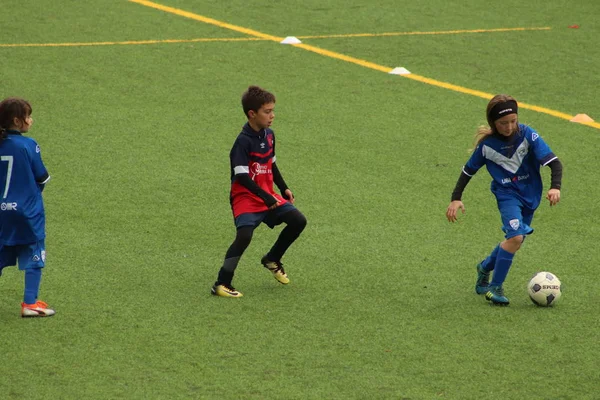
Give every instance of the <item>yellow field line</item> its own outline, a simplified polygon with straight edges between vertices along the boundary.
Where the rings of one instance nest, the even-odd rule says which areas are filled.
[[[183,39],[172,39],[128,41],[85,42],[61,43],[26,43],[0,44],[0,47],[66,47],[89,46],[124,45],[141,45],[150,44],[212,42],[227,42],[271,40],[273,38],[245,37],[243,38],[205,38]],[[522,31],[550,30],[550,27],[540,27],[522,28],[506,28],[486,29],[464,30],[434,31],[429,32],[425,31],[403,32],[371,33],[345,34],[318,35],[310,36],[297,36],[298,39],[344,38],[363,37],[376,37],[418,35],[437,35],[452,34],[475,33]]]
[[[128,41],[112,42],[85,42],[63,43],[14,44],[0,44],[0,48],[3,47],[66,47],[89,46],[120,45],[139,45],[150,44],[173,43],[183,43],[206,42],[242,41],[255,41],[266,40],[253,37],[249,38],[245,37],[246,38],[207,38],[185,39],[175,39],[153,40]]]
[[[284,39],[250,29],[230,24],[206,17],[193,13],[145,0],[129,0],[129,1],[170,13],[188,18],[227,29],[263,39],[275,41],[279,42]]]
[[[551,30],[550,27],[519,27],[515,28],[506,28],[484,29],[462,30],[434,31],[424,31],[402,32],[372,33],[344,34],[317,35],[309,36],[297,36],[298,39],[311,39],[334,38],[365,37],[383,37],[417,35],[443,35],[454,34],[477,33],[505,32],[518,31],[528,31]]]
[[[238,32],[263,39],[280,42],[284,39],[280,37],[266,34],[261,32],[227,23],[175,8],[166,6],[146,0],[128,0],[131,2],[136,3],[170,13]],[[380,65],[367,61],[302,43],[290,45],[292,46],[316,53],[325,56],[341,60],[379,71],[389,73],[393,68]],[[488,100],[492,98],[492,94],[471,89],[448,83],[410,73],[406,75],[398,75],[403,77],[431,85],[462,93],[480,97]],[[570,120],[573,116],[562,112],[525,103],[519,103],[520,107],[526,109],[546,114],[563,119]],[[596,122],[587,122],[582,124],[599,129],[600,129],[600,123]]]

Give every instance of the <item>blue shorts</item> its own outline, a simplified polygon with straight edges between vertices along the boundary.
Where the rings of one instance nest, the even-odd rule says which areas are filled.
[[[235,218],[234,222],[237,229],[242,227],[249,226],[256,228],[261,222],[264,223],[272,229],[283,222],[281,216],[296,209],[291,203],[287,202],[282,205],[275,208],[275,209],[257,213],[244,213]]]
[[[17,265],[17,261],[20,270],[23,270],[37,268],[43,268],[45,265],[46,252],[45,251],[45,240],[43,239],[35,243],[10,246],[0,245],[0,275],[4,267]]]
[[[521,201],[515,197],[499,194],[496,195],[498,207],[500,212],[503,225],[502,228],[505,234],[505,238],[508,239],[520,235],[527,236],[535,231],[530,226],[535,211],[523,205]]]

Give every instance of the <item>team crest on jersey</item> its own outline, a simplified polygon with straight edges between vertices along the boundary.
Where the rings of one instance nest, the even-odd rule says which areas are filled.
[[[273,137],[272,135],[268,135],[267,137],[267,141],[268,141],[270,147],[274,146],[273,145]]]
[[[509,221],[509,224],[513,230],[517,230],[519,228],[520,224],[519,220],[517,219],[513,219]]]
[[[40,149],[39,145],[36,145],[36,153],[40,153],[41,150]]]
[[[532,132],[532,141],[535,141],[538,137],[539,139],[539,135],[538,134],[534,132],[533,134]]]

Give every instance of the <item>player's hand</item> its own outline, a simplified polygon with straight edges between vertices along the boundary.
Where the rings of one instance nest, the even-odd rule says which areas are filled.
[[[554,206],[555,205],[560,201],[560,190],[558,189],[549,189],[548,193],[547,194],[546,199],[548,199],[550,203],[550,206]]]
[[[272,210],[278,207],[281,203],[275,196],[271,196],[272,202],[269,206],[267,202],[268,210]]]
[[[460,200],[455,200],[450,203],[447,209],[446,214],[447,219],[451,222],[453,222],[457,221],[457,213],[458,209],[462,209],[461,210],[464,215],[465,211],[464,203]]]
[[[275,202],[277,203],[275,203],[269,207],[269,210],[272,210],[276,208],[281,205],[281,202],[277,201]]]
[[[288,200],[290,201],[290,203],[294,204],[295,200],[294,196],[291,190],[290,189],[286,189],[284,193],[284,197]]]

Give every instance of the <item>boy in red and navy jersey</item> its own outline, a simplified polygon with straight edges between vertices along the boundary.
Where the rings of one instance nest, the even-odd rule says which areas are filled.
[[[211,290],[211,294],[226,297],[243,297],[231,284],[235,270],[243,253],[250,244],[254,230],[261,222],[272,228],[282,223],[286,224],[272,248],[261,260],[264,267],[271,271],[276,280],[283,284],[289,283],[289,279],[284,271],[281,259],[288,248],[298,237],[305,227],[307,222],[305,217],[293,204],[295,200],[293,194],[286,184],[276,164],[275,145],[275,134],[270,128],[274,117],[275,95],[256,86],[250,86],[242,97],[242,105],[248,120],[235,142],[230,152],[231,182],[230,200],[237,232],[236,237],[226,253],[224,263],[219,272],[217,280]],[[276,194],[273,188],[274,183],[282,194]]]
[[[247,213],[254,213],[266,211],[275,203],[285,204],[287,201],[273,190],[274,178],[273,168],[277,168],[275,154],[274,132],[269,127],[255,132],[250,123],[246,123],[234,144],[230,154],[231,174],[231,203],[234,217]],[[284,195],[287,188],[284,183],[279,188]],[[279,173],[280,184],[284,181]],[[249,179],[244,182],[246,176],[241,175],[248,175]],[[254,187],[253,182],[258,188]]]

